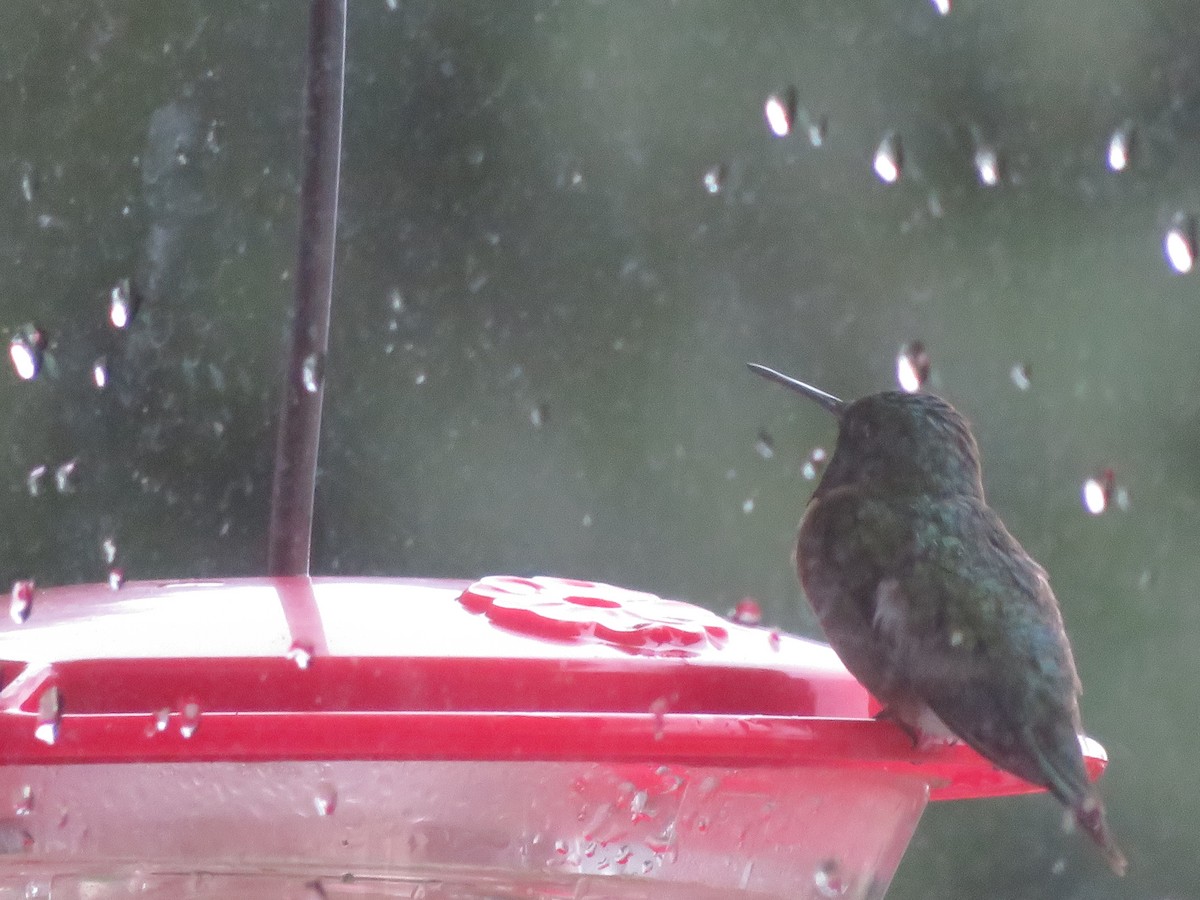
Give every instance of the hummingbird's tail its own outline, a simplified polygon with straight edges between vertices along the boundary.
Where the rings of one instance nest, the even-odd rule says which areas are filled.
[[[1124,876],[1127,869],[1127,860],[1108,827],[1104,806],[1096,788],[1088,779],[1074,731],[1059,727],[1056,740],[1043,735],[1044,741],[1033,740],[1034,756],[1038,764],[1040,780],[1058,800],[1070,809],[1078,826],[1098,845],[1114,875]],[[1075,752],[1069,753],[1060,751],[1069,746]]]
[[[1094,790],[1080,802],[1072,807],[1072,811],[1078,824],[1101,849],[1110,868],[1117,876],[1125,875],[1127,868],[1127,859],[1117,844],[1107,824],[1104,807]]]

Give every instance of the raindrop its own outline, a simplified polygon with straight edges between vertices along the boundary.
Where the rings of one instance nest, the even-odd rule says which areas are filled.
[[[315,394],[320,389],[323,378],[324,363],[322,354],[313,351],[305,357],[302,364],[301,379],[304,390],[308,393]]]
[[[899,136],[893,132],[888,132],[882,139],[876,150],[873,160],[873,169],[880,180],[887,184],[892,184],[898,181],[902,175],[903,157],[903,151]]]
[[[768,635],[768,642],[770,649],[777,652],[781,649],[782,639],[782,635],[778,630],[772,629]]]
[[[755,447],[756,452],[764,459],[771,459],[774,455],[774,439],[764,428],[758,432]]]
[[[1107,148],[1107,166],[1114,172],[1124,171],[1130,164],[1133,150],[1134,130],[1132,124],[1127,123],[1114,131],[1110,137]]]
[[[1163,244],[1165,257],[1173,270],[1181,275],[1191,271],[1195,262],[1196,250],[1196,228],[1194,218],[1181,213],[1176,216],[1172,225],[1165,234]]]
[[[93,382],[97,388],[102,389],[106,387],[109,377],[106,358],[101,356],[93,363],[92,372]]]
[[[932,4],[937,13],[942,16],[947,16],[951,11],[951,0],[932,0]]]
[[[802,474],[805,479],[810,481],[815,479],[822,469],[827,459],[827,453],[825,449],[821,447],[816,447],[810,453],[802,467]]]
[[[171,712],[169,708],[163,707],[153,714],[152,726],[154,733],[162,733],[166,731],[169,725]]]
[[[1051,873],[1056,876],[1062,875],[1065,871],[1066,867],[1066,862],[1064,858],[1060,857],[1054,861],[1051,867]]]
[[[1112,469],[1107,469],[1098,477],[1089,477],[1083,484],[1081,494],[1084,509],[1089,513],[1097,516],[1104,513],[1112,496],[1115,483],[1115,476]]]
[[[743,513],[748,515],[753,512],[755,505],[755,499],[752,497],[748,497],[742,504],[742,509]]]
[[[539,429],[545,425],[548,419],[548,406],[542,402],[534,405],[530,408],[530,422],[533,427]]]
[[[982,144],[977,147],[974,157],[974,162],[979,182],[983,187],[994,187],[999,183],[1001,174],[999,157],[995,149],[988,145]]]
[[[782,93],[773,93],[767,97],[764,107],[764,113],[769,130],[777,137],[784,137],[790,134],[794,126],[795,121],[797,101],[795,89],[789,88]]]
[[[78,463],[78,459],[71,459],[59,465],[55,470],[55,486],[58,493],[63,494],[73,493],[75,490],[75,477]]]
[[[385,5],[389,11],[394,11],[398,10],[399,6],[399,0],[385,0]]]
[[[703,185],[706,192],[711,195],[715,195],[720,193],[724,185],[725,177],[725,168],[723,164],[718,164],[712,166],[705,171],[702,181]]]
[[[112,567],[108,573],[107,579],[110,590],[117,591],[124,585],[125,577],[123,569],[119,567]]]
[[[14,581],[11,589],[10,600],[10,617],[15,624],[22,624],[27,621],[32,610],[33,601],[35,592],[35,582],[30,579]]]
[[[110,291],[109,298],[109,320],[113,327],[119,329],[124,329],[128,327],[135,313],[136,297],[132,289],[130,279],[126,277],[117,281]]]
[[[819,148],[823,146],[828,132],[828,119],[824,116],[819,116],[814,119],[805,114],[806,131],[810,143],[813,148]]]
[[[327,782],[323,782],[318,785],[317,791],[314,797],[314,805],[318,815],[323,817],[332,815],[336,809],[337,801],[337,795],[335,787],[331,784]]]
[[[914,341],[901,348],[896,360],[896,375],[898,384],[902,390],[911,394],[921,390],[930,375],[931,367],[931,359],[926,349],[921,341]]]
[[[1031,386],[1031,372],[1029,366],[1023,363],[1015,363],[1010,370],[1010,377],[1014,385],[1021,391],[1028,391]]]
[[[389,302],[390,308],[393,313],[399,313],[403,312],[405,305],[403,295],[401,291],[398,287],[393,287],[389,294]]]
[[[424,371],[420,371],[415,374],[414,381],[417,386],[425,384],[427,379],[427,375]]]
[[[647,790],[638,790],[632,797],[630,803],[630,812],[636,822],[645,814],[645,812],[649,797]]]
[[[56,742],[59,732],[61,717],[62,706],[60,693],[57,686],[52,686],[43,692],[39,700],[38,707],[37,724],[35,728],[35,738],[51,746]]]
[[[300,670],[306,670],[310,667],[313,656],[313,652],[311,647],[299,642],[292,644],[287,653],[287,658],[293,662]]]
[[[45,344],[45,338],[41,331],[31,324],[27,324],[20,327],[10,340],[10,358],[16,374],[21,380],[28,381],[37,377],[41,369]]]
[[[22,167],[22,173],[20,181],[20,187],[21,195],[26,203],[32,203],[34,198],[34,192],[36,184],[36,180],[32,166],[27,163]]]
[[[729,618],[738,624],[755,626],[760,624],[762,620],[762,612],[759,602],[751,597],[745,597],[738,601],[734,608],[729,612]]]
[[[47,472],[47,466],[43,465],[39,465],[31,469],[27,476],[26,482],[28,491],[31,496],[35,497],[40,495],[42,488],[42,482]]]
[[[200,723],[201,711],[198,703],[194,701],[188,701],[183,705],[180,723],[180,733],[183,738],[190,739],[196,732]]]
[[[658,697],[649,705],[649,711],[654,719],[654,740],[661,740],[665,729],[665,717],[669,709],[670,704],[666,697]]]
[[[826,898],[836,898],[845,895],[848,886],[841,873],[839,865],[835,859],[826,859],[815,870],[813,876],[813,882],[819,896]]]
[[[112,565],[115,561],[117,553],[117,548],[115,540],[111,535],[103,539],[101,547],[106,565]]]
[[[18,816],[27,816],[32,813],[34,805],[33,790],[30,785],[24,785],[18,792],[14,802],[14,813]]]

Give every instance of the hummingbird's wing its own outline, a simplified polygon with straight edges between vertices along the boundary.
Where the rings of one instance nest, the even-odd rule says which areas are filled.
[[[1079,681],[1059,609],[1044,570],[1028,555],[989,506],[969,496],[949,499],[923,498],[913,510],[911,542],[890,591],[900,594],[889,605],[881,594],[874,620],[913,692],[961,738],[1001,766],[1064,796],[1077,794],[1083,769],[1077,742]]]
[[[911,510],[911,543],[894,579],[881,581],[874,627],[907,681],[907,688],[957,736],[1000,767],[1046,788],[1073,811],[1078,822],[1102,846],[1114,871],[1123,873],[1126,861],[1110,835],[1099,796],[1088,779],[1078,739],[1081,726],[1078,704],[1081,688],[1058,605],[1044,570],[1028,555],[986,503],[968,496],[948,499],[924,498]]]
[[[852,673],[902,720],[917,728],[915,711],[927,706],[955,734],[998,765],[1066,796],[1077,792],[1084,767],[1077,745],[1079,683],[1056,601],[1042,569],[1009,534],[998,517],[983,503],[971,497],[880,499],[846,486],[826,493],[810,505],[801,528],[797,550],[800,579],[830,641]]]

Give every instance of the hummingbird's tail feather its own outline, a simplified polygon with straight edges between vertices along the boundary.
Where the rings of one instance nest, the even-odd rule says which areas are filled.
[[[1110,868],[1118,876],[1124,876],[1127,869],[1127,859],[1117,844],[1108,827],[1103,804],[1096,795],[1093,793],[1072,809],[1077,823],[1101,849]]]
[[[1124,876],[1127,869],[1127,860],[1108,827],[1104,806],[1095,787],[1088,780],[1081,756],[1067,758],[1054,751],[1061,743],[1050,740],[1048,745],[1034,739],[1033,749],[1046,786],[1057,799],[1070,809],[1078,825],[1100,848],[1111,870],[1118,876]]]

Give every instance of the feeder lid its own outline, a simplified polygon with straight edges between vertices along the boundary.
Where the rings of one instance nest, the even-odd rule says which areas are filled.
[[[901,729],[870,717],[879,707],[826,645],[761,627],[737,624],[688,603],[582,580],[492,576],[473,583],[446,580],[306,578],[128,583],[115,592],[103,584],[38,590],[0,630],[0,761],[8,764],[293,759],[594,760],[733,765],[743,767],[816,765],[895,772],[927,779],[933,799],[1006,795],[1037,790],[959,744],[916,750]],[[1102,747],[1083,737],[1089,771],[1096,777],[1107,762]]]

